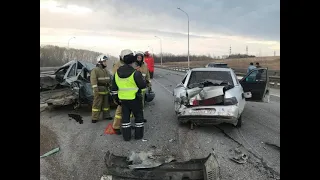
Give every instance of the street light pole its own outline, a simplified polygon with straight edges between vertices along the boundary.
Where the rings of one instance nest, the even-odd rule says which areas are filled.
[[[190,65],[189,52],[189,15],[184,11],[180,8],[178,7],[177,9],[181,11],[186,14],[186,15],[188,19],[188,69],[190,69]]]
[[[68,50],[69,48],[69,44],[70,40],[74,39],[76,37],[73,37],[69,39],[68,42]]]
[[[163,57],[162,52],[162,42],[161,38],[160,38],[157,36],[155,36],[155,37],[160,39],[160,43],[161,57],[161,67],[162,65],[162,55]]]

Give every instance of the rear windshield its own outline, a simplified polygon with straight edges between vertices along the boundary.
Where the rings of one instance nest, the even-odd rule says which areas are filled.
[[[228,82],[230,85],[234,86],[233,80],[232,77],[231,72],[227,71],[195,71],[193,72],[192,72],[188,83],[188,87],[190,84],[197,83],[198,83],[208,79],[212,80],[216,80]]]

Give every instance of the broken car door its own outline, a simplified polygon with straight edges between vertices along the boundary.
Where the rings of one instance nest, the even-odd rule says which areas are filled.
[[[268,84],[269,80],[268,75],[268,69],[266,68],[258,68],[251,71],[245,76],[240,80],[240,84],[242,85],[244,92],[251,92],[252,96],[252,97],[245,100],[249,101],[262,101],[268,88]]]

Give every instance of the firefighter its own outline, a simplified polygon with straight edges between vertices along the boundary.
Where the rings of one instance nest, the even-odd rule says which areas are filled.
[[[121,133],[120,129],[122,117],[122,112],[121,105],[118,104],[115,101],[115,104],[117,104],[117,107],[113,121],[113,128],[116,133],[116,134],[120,135]],[[121,53],[119,57],[120,60],[116,63],[113,66],[112,72],[114,76],[115,75],[119,67],[123,66],[124,64],[123,59],[121,55]]]
[[[151,90],[151,85],[150,74],[147,66],[144,62],[144,53],[142,52],[137,52],[136,55],[137,59],[136,64],[136,70],[141,72],[147,84],[147,88],[148,88],[150,92]],[[146,100],[144,100],[146,92],[146,89],[142,89],[142,104],[144,108],[144,101]]]
[[[131,50],[127,49],[121,51],[121,57],[124,63],[124,66],[119,67],[117,71],[113,77],[112,84],[112,96],[117,104],[121,105],[122,109],[122,134],[125,141],[131,140],[131,126],[130,117],[131,111],[135,118],[135,139],[142,139],[144,132],[143,113],[142,104],[141,89],[146,88],[146,83],[140,71],[136,71],[133,67],[136,61],[136,57]]]
[[[110,108],[109,99],[109,93],[108,89],[110,88],[111,84],[111,78],[110,80],[111,74],[105,69],[107,66],[107,62],[108,58],[104,55],[100,55],[97,59],[97,67],[96,67],[91,71],[90,80],[92,86],[93,92],[94,97],[92,107],[92,123],[96,123],[99,119],[101,110],[103,113],[103,119],[111,120],[112,119],[109,108]]]

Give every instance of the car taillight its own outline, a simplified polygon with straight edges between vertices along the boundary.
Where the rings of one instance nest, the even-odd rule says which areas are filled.
[[[230,98],[225,98],[224,101],[224,105],[236,105],[238,102],[236,98],[234,97]]]
[[[199,105],[199,101],[195,99],[192,101],[192,105]]]

